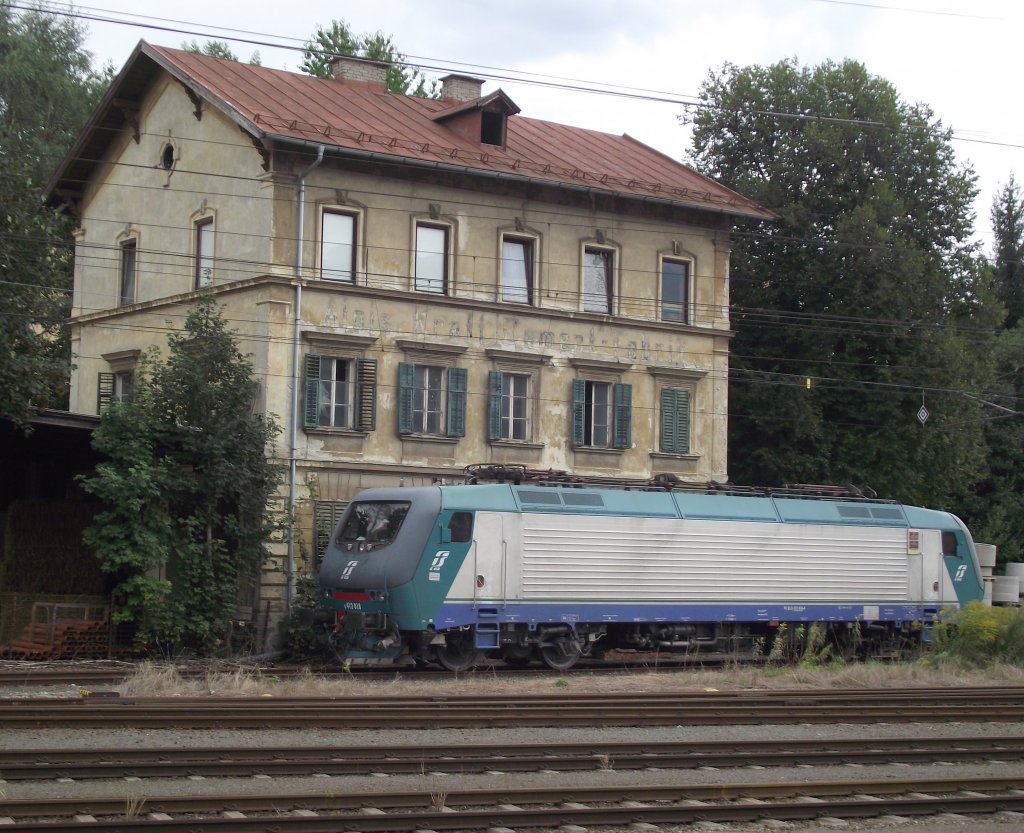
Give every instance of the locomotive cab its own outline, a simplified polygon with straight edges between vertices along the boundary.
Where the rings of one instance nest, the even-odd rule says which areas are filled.
[[[319,575],[324,607],[332,617],[329,641],[334,650],[343,661],[367,664],[412,660],[412,655],[429,651],[423,636],[433,611],[440,605],[448,584],[440,580],[457,570],[471,542],[473,515],[468,512],[443,512],[441,506],[441,493],[438,487],[375,489],[364,492],[347,508],[334,533],[323,560]]]

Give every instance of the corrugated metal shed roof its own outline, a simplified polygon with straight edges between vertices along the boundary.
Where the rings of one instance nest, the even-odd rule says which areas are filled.
[[[374,157],[476,173],[658,201],[740,216],[774,218],[774,213],[634,139],[515,115],[508,116],[505,147],[474,142],[435,119],[446,110],[466,110],[466,103],[426,99],[386,92],[381,85],[366,82],[330,80],[140,43],[92,120],[47,189],[54,192],[64,177],[72,176],[76,158],[98,158],[95,136],[122,88],[136,90],[153,74],[152,61],[222,111],[255,137],[325,146],[329,152]],[[79,177],[88,172],[78,167]]]

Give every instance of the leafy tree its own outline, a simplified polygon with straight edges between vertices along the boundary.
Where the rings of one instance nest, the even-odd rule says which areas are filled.
[[[1006,305],[1006,313],[1005,328],[1013,328],[1024,320],[1024,205],[1020,188],[1012,175],[994,199],[990,213],[995,245],[995,287],[1000,300]]]
[[[352,31],[348,22],[335,19],[327,29],[319,25],[311,40],[306,42],[300,69],[308,74],[323,78],[332,78],[331,63],[336,56],[350,56],[385,62],[390,65],[387,72],[386,86],[388,91],[428,98],[437,98],[436,82],[428,82],[422,73],[406,64],[406,56],[398,51],[391,37],[380,31],[370,34],[357,36]]]
[[[70,219],[43,203],[42,191],[51,174],[110,81],[112,68],[97,73],[91,67],[91,56],[82,48],[85,31],[69,18],[57,18],[38,11],[17,12],[4,5],[0,9],[0,201],[4,205],[0,215],[0,285],[0,415],[24,427],[37,407],[66,407],[70,349],[63,323],[70,311],[72,262]]]
[[[980,403],[961,393],[985,384],[992,334],[985,274],[971,241],[974,173],[956,166],[949,133],[926,106],[905,104],[891,85],[852,60],[805,68],[788,59],[767,67],[730,65],[710,74],[701,91],[702,106],[693,118],[693,161],[699,169],[779,213],[779,221],[744,225],[735,234],[730,280],[736,336],[731,353],[730,461],[732,478],[742,483],[831,482],[868,484],[887,497],[941,506],[969,488],[983,454]],[[916,417],[923,400],[931,415],[925,426]]]
[[[227,43],[223,41],[214,40],[208,41],[201,45],[195,39],[181,44],[184,51],[238,62],[239,59]],[[252,65],[262,65],[259,51],[254,51],[248,63]]]
[[[973,491],[973,499],[968,504],[968,522],[976,539],[997,545],[1000,561],[1024,561],[1024,441],[1024,322],[1000,333],[994,349],[996,373],[985,399],[985,436],[987,448],[985,475]]]
[[[132,402],[113,402],[104,412],[93,445],[109,458],[83,488],[102,499],[106,507],[86,534],[86,541],[96,553],[104,570],[116,577],[115,597],[121,620],[136,624],[139,644],[170,653],[186,650],[209,652],[221,645],[241,594],[252,589],[266,556],[265,546],[274,529],[266,511],[280,480],[280,468],[265,454],[278,429],[272,420],[252,410],[258,390],[249,360],[240,354],[215,302],[208,296],[200,299],[187,317],[184,332],[170,337],[167,361],[150,352],[142,362]]]

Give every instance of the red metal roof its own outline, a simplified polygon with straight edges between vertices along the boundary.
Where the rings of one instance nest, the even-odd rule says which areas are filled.
[[[619,136],[516,115],[508,116],[505,148],[473,142],[435,119],[443,110],[466,110],[465,102],[426,99],[386,92],[381,85],[357,81],[325,79],[141,43],[115,83],[115,88],[132,75],[132,66],[147,57],[213,104],[255,136],[327,146],[328,151],[349,152],[475,172],[660,201],[747,217],[774,218],[774,213],[627,135]]]

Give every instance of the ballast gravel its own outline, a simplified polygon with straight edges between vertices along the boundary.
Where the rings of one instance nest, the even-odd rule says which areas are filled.
[[[918,737],[922,736],[999,738],[1024,735],[1024,714],[1020,723],[930,722],[925,714],[919,724],[811,724],[768,726],[704,726],[583,728],[579,727],[412,730],[246,730],[76,729],[70,736],[65,729],[6,729],[0,737],[3,749],[95,749],[182,748],[221,745],[249,747],[299,745],[363,748],[376,745],[556,743],[605,741],[734,740],[818,740],[824,748],[833,739]],[[7,799],[42,799],[62,797],[123,797],[127,800],[159,795],[288,792],[339,793],[418,790],[439,795],[456,789],[540,787],[617,786],[639,784],[732,784],[890,778],[1024,775],[1024,764],[1010,762],[867,766],[809,766],[796,760],[788,767],[701,768],[674,770],[615,771],[613,760],[605,768],[584,772],[515,773],[511,772],[463,775],[433,773],[425,760],[421,774],[348,777],[216,778],[38,782],[0,781],[0,795]],[[628,828],[629,833],[688,831],[692,833],[764,833],[768,831],[878,833],[933,831],[945,833],[1024,833],[1024,816],[1013,812],[989,816],[908,818],[888,816],[866,821],[819,819],[814,822],[765,821],[742,824],[698,823],[681,827]],[[16,692],[0,690],[0,697],[49,695],[66,696],[71,692],[53,687]],[[598,828],[605,833],[626,833],[608,828]]]

